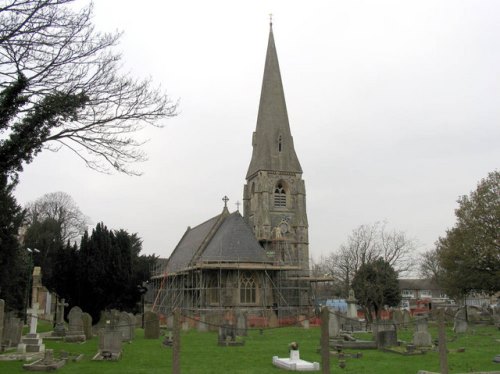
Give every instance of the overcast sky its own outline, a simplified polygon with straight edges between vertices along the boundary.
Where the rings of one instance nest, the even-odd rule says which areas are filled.
[[[357,225],[385,220],[391,228],[402,230],[420,242],[420,250],[430,249],[437,238],[455,223],[456,198],[475,189],[478,181],[500,165],[500,1],[466,1],[333,1],[227,1],[95,0],[95,24],[100,31],[125,31],[119,48],[123,53],[124,69],[140,79],[150,76],[175,99],[180,99],[179,116],[164,122],[164,129],[148,129],[137,136],[150,140],[144,148],[150,160],[137,166],[144,176],[105,175],[92,171],[71,153],[43,151],[24,171],[15,194],[22,205],[50,192],[63,191],[71,195],[94,225],[102,220],[109,228],[137,232],[143,239],[144,252],[168,257],[186,229],[219,214],[223,207],[222,197],[227,194],[231,212],[242,199],[244,180],[251,155],[251,137],[255,128],[269,28],[269,13],[273,14],[273,28],[294,142],[306,185],[311,255],[315,260],[336,250]]]

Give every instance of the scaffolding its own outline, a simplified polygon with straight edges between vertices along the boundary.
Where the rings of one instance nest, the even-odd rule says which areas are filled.
[[[205,313],[215,313],[221,316],[229,310],[243,311],[258,317],[268,317],[272,311],[279,320],[292,319],[311,314],[313,296],[311,287],[309,270],[302,269],[299,262],[299,256],[291,250],[289,243],[283,238],[276,238],[264,244],[270,263],[228,262],[220,261],[196,263],[181,271],[168,274],[164,265],[153,270],[152,282],[154,290],[154,300],[150,300],[153,310],[165,315],[171,315],[175,308],[180,308],[185,314],[195,317]]]

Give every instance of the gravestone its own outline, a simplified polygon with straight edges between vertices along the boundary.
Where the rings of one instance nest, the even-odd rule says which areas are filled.
[[[198,321],[197,330],[200,332],[207,332],[208,330],[208,326],[206,322],[206,317],[204,313],[202,313]]]
[[[239,346],[244,345],[244,341],[237,341],[236,338],[237,334],[236,333],[236,329],[234,325],[226,323],[219,327],[218,341],[218,345],[221,346]]]
[[[329,316],[328,327],[329,337],[331,338],[335,338],[339,336],[340,334],[340,322],[338,314],[334,312],[329,311]]]
[[[377,346],[378,348],[382,348],[392,346],[396,346],[398,345],[397,336],[397,331],[395,330],[381,330],[383,331],[378,331],[377,336]]]
[[[142,320],[143,316],[141,313],[139,313],[135,315],[136,327],[137,328],[143,328]]]
[[[411,320],[411,316],[409,311],[405,309],[404,309],[402,313],[403,315],[403,326],[404,328],[408,328],[410,324]]]
[[[86,313],[82,313],[82,315],[83,329],[86,340],[88,340],[92,338],[93,337],[92,324],[92,318],[90,314]]]
[[[64,298],[59,300],[58,301],[56,305],[57,310],[56,311],[56,324],[52,333],[53,336],[58,336],[62,337],[66,335],[66,330],[64,322],[64,308],[69,305],[66,303]]]
[[[37,352],[45,352],[45,346],[42,342],[42,340],[37,332],[38,315],[41,311],[39,307],[38,303],[34,303],[31,309],[27,309],[30,316],[30,330],[28,334],[22,338],[21,344],[20,342],[17,347],[18,353]]]
[[[67,342],[84,342],[86,339],[83,326],[82,311],[78,306],[74,306],[70,311],[68,315],[69,324],[68,325],[68,330],[64,339]]]
[[[23,368],[28,371],[54,371],[60,368],[66,364],[66,360],[62,359],[54,359],[53,349],[46,349],[45,353],[43,358],[31,363],[23,365]]]
[[[396,309],[393,313],[393,322],[396,326],[401,327],[403,327],[403,313],[400,309]]]
[[[160,322],[159,317],[157,313],[150,311],[148,311],[144,313],[144,335],[145,339],[158,339],[160,335]]]
[[[453,331],[456,333],[466,333],[468,328],[468,324],[466,320],[466,314],[465,308],[461,308],[456,312],[454,320],[454,324]]]
[[[245,312],[240,311],[237,316],[237,335],[242,336],[247,336],[247,331],[248,327],[247,322],[247,313]]]
[[[97,354],[93,358],[93,360],[110,360],[112,361],[117,360],[121,357],[122,351],[122,333],[118,330],[109,326],[104,328],[99,331],[99,343],[98,350]]]
[[[397,345],[397,330],[395,326],[392,321],[386,320],[378,321],[372,324],[372,332],[374,340],[376,341],[377,347],[382,348],[382,347],[393,346]]]
[[[3,339],[2,345],[6,347],[14,347],[18,345],[21,341],[23,325],[23,321],[19,318],[15,316],[13,312],[10,312],[5,314],[4,322]]]
[[[347,317],[351,319],[357,319],[357,312],[356,301],[354,292],[351,288],[349,291],[349,296],[347,300],[346,299],[347,305]]]
[[[415,331],[413,337],[413,345],[416,347],[428,347],[432,345],[432,339],[430,334],[428,330],[428,322],[427,318],[420,317],[415,319]]]
[[[270,328],[275,328],[279,326],[279,322],[276,314],[274,311],[270,310],[268,314],[268,323]]]
[[[115,326],[117,330],[121,332],[122,336],[122,341],[126,341],[128,342],[132,340],[133,339],[133,335],[135,328],[135,321],[133,321],[129,314],[125,312],[121,312],[119,318],[117,325]]]
[[[3,299],[0,299],[0,351],[2,351],[3,343],[3,336],[4,324],[5,314],[4,313],[5,303]]]
[[[189,322],[185,320],[185,322],[184,320],[181,324],[181,327],[182,331],[188,331],[189,329]]]

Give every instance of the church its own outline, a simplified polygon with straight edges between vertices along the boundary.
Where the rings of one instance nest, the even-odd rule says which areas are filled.
[[[239,211],[230,213],[227,207],[227,197],[223,198],[225,204],[221,213],[196,226],[187,229],[159,274],[153,276],[155,291],[153,310],[169,315],[177,306],[185,313],[193,316],[223,314],[230,310],[243,311],[257,318],[269,318],[271,313],[278,319],[287,319],[310,314],[312,301],[309,276],[308,222],[307,218],[305,184],[302,178],[302,169],[294,147],[288,117],[285,98],[271,22],[256,128],[252,138],[252,156],[246,175],[246,183],[243,190],[243,217]]]

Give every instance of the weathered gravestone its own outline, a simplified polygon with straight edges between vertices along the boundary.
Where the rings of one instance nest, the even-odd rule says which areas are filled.
[[[274,328],[279,326],[279,322],[276,314],[273,310],[269,310],[267,314],[268,314],[268,325],[270,328]]]
[[[105,328],[102,328],[99,332],[99,345],[97,354],[93,358],[93,360],[117,360],[121,357],[122,351],[122,333],[118,330],[109,326]]]
[[[237,315],[237,335],[242,336],[247,336],[248,332],[247,316],[247,312],[239,311]]]
[[[90,340],[93,336],[92,323],[92,318],[90,314],[88,313],[82,313],[82,315],[83,329],[86,340]]]
[[[82,315],[83,314],[82,310],[78,306],[74,306],[70,311],[68,315],[69,324],[68,325],[68,330],[64,339],[67,342],[84,342],[86,339],[84,331]]]
[[[335,338],[340,336],[340,321],[337,312],[335,312],[329,311],[328,330],[330,339],[331,338]]]
[[[404,328],[408,328],[410,324],[411,320],[411,315],[409,311],[405,309],[404,309],[402,313],[403,317],[403,319],[402,323]]]
[[[20,318],[16,317],[13,312],[5,313],[3,336],[3,341],[1,344],[6,347],[13,347],[17,346],[20,342],[22,336],[23,322]]]
[[[122,336],[122,341],[129,341],[133,340],[134,333],[135,329],[135,322],[128,313],[124,312],[121,312],[119,318],[117,326],[116,325],[117,330],[121,332]]]
[[[458,310],[456,314],[455,314],[453,331],[456,333],[466,333],[468,328],[468,324],[466,318],[466,312],[465,307]]]
[[[235,326],[226,323],[219,327],[218,341],[218,345],[221,346],[239,346],[244,345],[244,341],[237,341],[236,338],[237,335]]]
[[[58,301],[56,305],[57,310],[56,311],[56,324],[52,333],[53,336],[57,336],[62,337],[66,335],[66,330],[64,322],[64,308],[69,305],[66,303],[64,298]]]
[[[145,339],[158,339],[160,335],[160,322],[159,317],[157,313],[150,311],[148,311],[144,313],[144,335]]]
[[[413,345],[416,347],[430,347],[432,344],[432,339],[430,334],[428,330],[428,322],[427,318],[423,317],[415,318],[415,331],[413,337]]]
[[[392,318],[393,322],[397,327],[402,328],[403,326],[403,312],[399,309],[397,309],[393,311],[393,314]]]
[[[3,349],[3,339],[4,321],[5,315],[4,313],[5,303],[3,299],[0,299],[0,353]]]
[[[137,328],[143,328],[142,320],[143,316],[141,313],[139,313],[135,315],[136,327]]]
[[[58,360],[54,359],[53,348],[45,350],[44,358],[43,358],[31,363],[23,365],[23,369],[30,371],[54,371],[60,368],[66,364],[66,360],[62,359]]]
[[[382,320],[384,321],[377,321],[372,324],[372,331],[374,339],[377,343],[377,347],[380,348],[391,346],[397,346],[397,330],[395,326],[392,321],[388,321]]]

